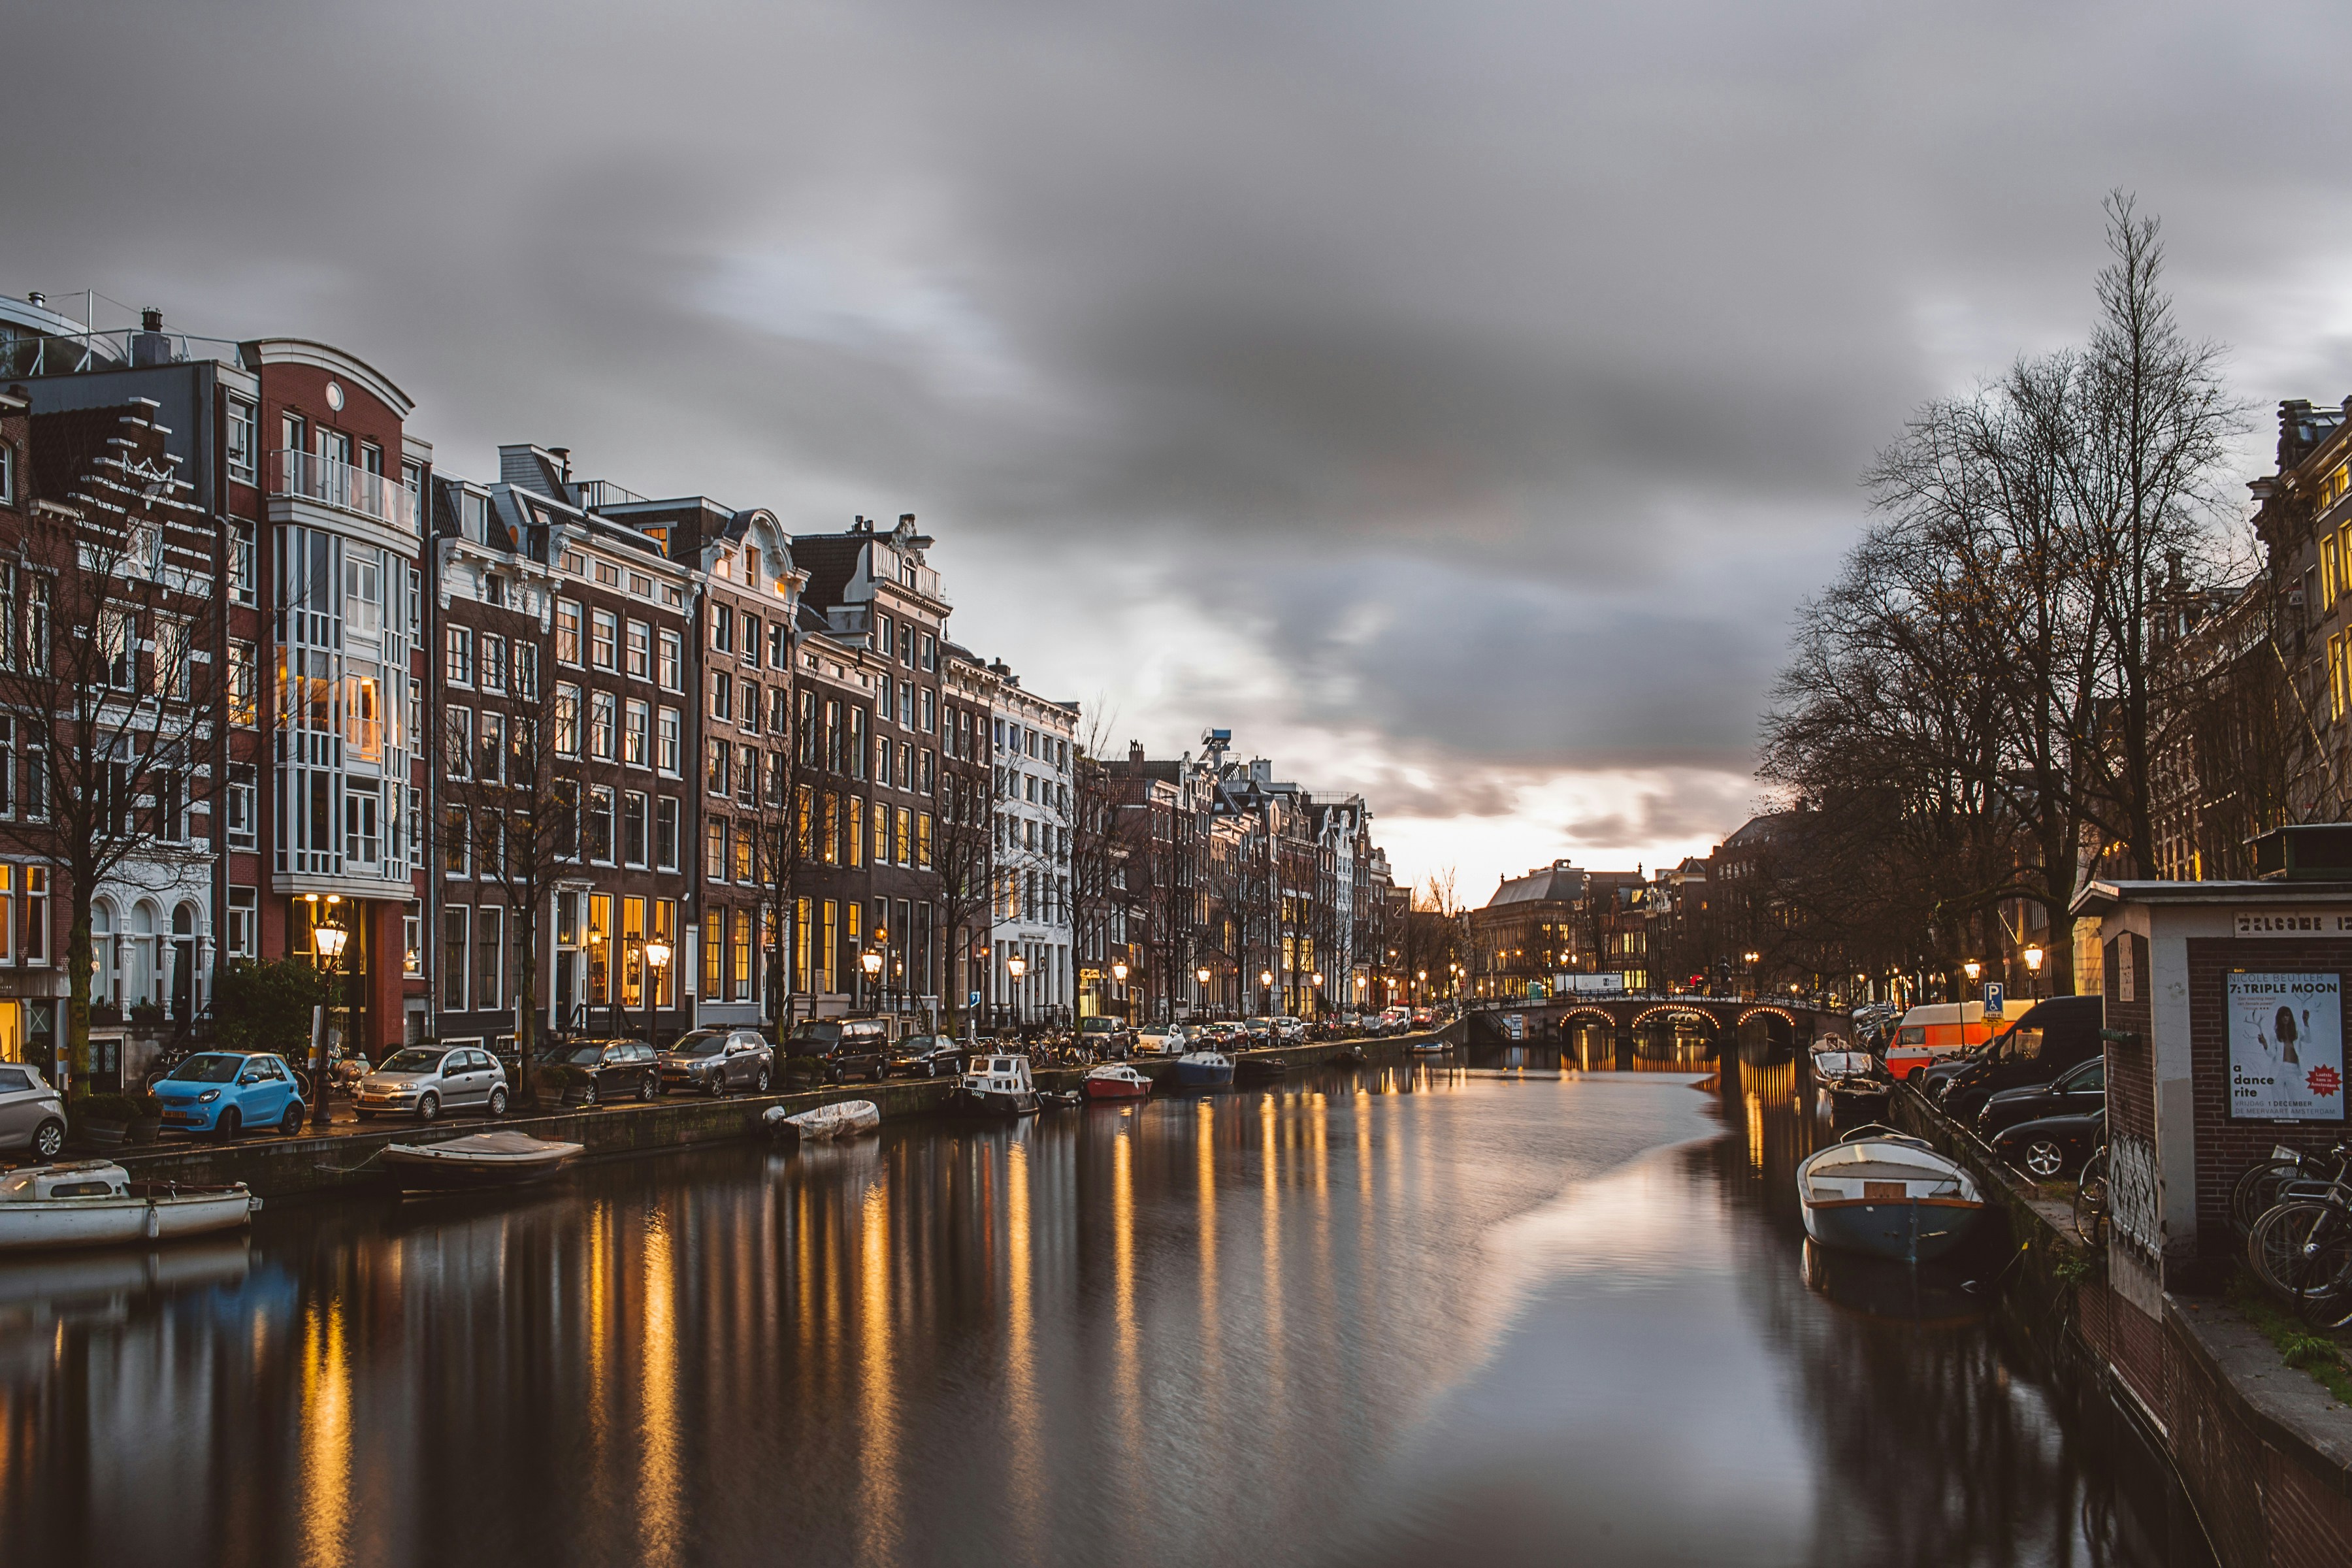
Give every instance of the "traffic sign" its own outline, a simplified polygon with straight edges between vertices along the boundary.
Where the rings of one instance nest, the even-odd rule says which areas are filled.
[[[1986,982],[1983,987],[1983,1011],[1986,1017],[1998,1018],[2003,1016],[2004,994],[2005,987],[2001,982]]]
[[[976,989],[968,993],[967,1006],[976,1006],[980,1005],[982,1000],[982,993]]]

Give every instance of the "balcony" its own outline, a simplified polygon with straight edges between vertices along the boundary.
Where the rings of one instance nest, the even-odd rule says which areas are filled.
[[[380,474],[302,450],[280,448],[270,454],[269,496],[311,501],[390,527],[412,537],[417,533],[416,500],[395,477]]]

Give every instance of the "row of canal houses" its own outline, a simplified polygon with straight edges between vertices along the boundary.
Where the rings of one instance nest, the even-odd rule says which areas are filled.
[[[1068,908],[1076,705],[1044,699],[950,639],[950,606],[912,516],[795,535],[772,511],[695,496],[653,499],[576,473],[563,447],[503,446],[495,476],[442,472],[400,386],[354,353],[302,339],[211,340],[168,330],[153,310],[134,328],[96,331],[31,298],[0,300],[0,551],[7,669],[26,667],[29,639],[111,648],[94,714],[126,714],[110,763],[137,848],[90,880],[92,1040],[101,1080],[136,1070],[142,1047],[203,1013],[223,961],[327,955],[353,983],[352,1039],[372,1056],[406,1039],[498,1041],[514,1031],[522,943],[537,952],[532,1002],[551,1025],[656,1031],[776,1016],[779,986],[801,1016],[872,1008],[1066,1017],[1080,996]],[[26,751],[34,726],[0,721],[0,1058],[51,1061],[65,1032],[67,795],[79,785]],[[99,606],[70,582],[93,546],[122,547],[141,592]],[[499,826],[503,806],[536,798],[565,806],[561,845],[530,845]],[[43,556],[41,539],[79,539],[68,557]]]

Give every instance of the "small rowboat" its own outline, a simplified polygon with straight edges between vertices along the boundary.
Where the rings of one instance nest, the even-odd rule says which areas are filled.
[[[378,1156],[405,1191],[443,1191],[517,1185],[549,1177],[565,1168],[584,1151],[581,1143],[541,1140],[518,1131],[503,1131],[465,1136],[429,1144],[389,1143]]]
[[[1446,1053],[1453,1048],[1451,1043],[1441,1038],[1433,1037],[1411,1042],[1408,1047],[1409,1053],[1419,1055],[1432,1055]]]
[[[1139,1100],[1149,1098],[1151,1087],[1150,1080],[1134,1068],[1124,1063],[1111,1063],[1098,1066],[1089,1070],[1082,1079],[1081,1091],[1087,1100]]]
[[[131,1183],[123,1168],[108,1161],[25,1167],[0,1176],[0,1250],[92,1247],[169,1241],[243,1227],[262,1205],[241,1183],[226,1186],[191,1186],[167,1183]]]
[[[801,1112],[787,1115],[782,1106],[772,1106],[763,1113],[762,1121],[771,1135],[788,1142],[826,1141],[837,1138],[853,1136],[877,1129],[881,1120],[877,1107],[867,1100],[851,1100],[826,1104]]]
[[[1986,1205],[1969,1173],[1921,1140],[1876,1124],[1854,1130],[1844,1141],[1809,1155],[1799,1166],[1796,1177],[1806,1233],[1822,1246],[1915,1263],[1940,1258],[1963,1240]]]

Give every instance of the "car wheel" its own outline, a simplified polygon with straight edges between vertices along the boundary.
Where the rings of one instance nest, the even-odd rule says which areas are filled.
[[[724,1070],[712,1072],[705,1084],[705,1091],[710,1099],[723,1098],[727,1092]]]
[[[429,1091],[420,1098],[416,1110],[416,1117],[420,1122],[430,1123],[437,1120],[440,1106],[437,1095]]]
[[[215,1124],[216,1136],[223,1142],[234,1141],[240,1128],[241,1118],[239,1113],[234,1107],[222,1110]]]
[[[2035,1138],[2027,1142],[2022,1151],[2022,1162],[2026,1169],[2039,1180],[2053,1179],[2063,1170],[2066,1163],[2064,1148],[2057,1140],[2046,1138]]]
[[[43,1162],[54,1160],[62,1152],[66,1138],[66,1129],[61,1121],[53,1119],[42,1121],[35,1131],[30,1146],[35,1155]]]
[[[291,1099],[288,1103],[282,1115],[278,1130],[282,1134],[292,1135],[299,1133],[303,1124],[305,1107],[300,1099]]]
[[[376,1112],[361,1110],[354,1110],[353,1114],[355,1121],[362,1122],[372,1122],[375,1118]]]
[[[929,1079],[934,1079],[938,1076],[939,1067],[936,1059],[927,1060],[925,1067],[925,1076]]]
[[[508,1091],[502,1085],[493,1089],[487,1101],[488,1115],[494,1119],[503,1117],[507,1111],[509,1098]]]
[[[597,1086],[593,1080],[588,1082],[583,1090],[581,1102],[583,1108],[594,1108],[598,1103]]]
[[[765,1095],[770,1091],[772,1081],[771,1070],[764,1066],[758,1069],[754,1086],[756,1093]]]
[[[638,1093],[639,1100],[643,1102],[650,1102],[656,1099],[658,1091],[657,1080],[655,1075],[649,1073],[641,1079]]]
[[[843,1074],[838,1068],[828,1068],[824,1074],[824,1080],[829,1086],[839,1087],[844,1083]]]

